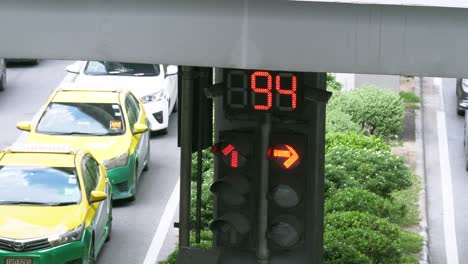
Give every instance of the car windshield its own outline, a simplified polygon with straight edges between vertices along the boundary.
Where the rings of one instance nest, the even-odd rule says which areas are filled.
[[[74,168],[45,167],[4,166],[0,168],[0,205],[49,205],[56,206],[73,204],[77,204],[81,202],[81,193],[77,176]]]
[[[159,65],[152,64],[132,63],[113,62],[103,61],[88,61],[84,70],[84,74],[89,75],[112,75],[135,76],[157,76],[160,74]]]
[[[125,128],[121,108],[119,104],[91,103],[51,103],[47,108],[40,120],[36,129],[37,133],[61,135],[88,135],[93,136],[116,135],[120,135],[125,132]]]

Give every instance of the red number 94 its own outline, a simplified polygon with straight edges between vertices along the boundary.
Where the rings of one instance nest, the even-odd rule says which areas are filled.
[[[271,91],[273,84],[273,78],[269,72],[265,71],[257,71],[252,74],[250,79],[251,83],[251,88],[253,92],[251,96],[252,100],[252,104],[255,110],[265,111],[269,110],[272,106],[273,102],[273,96]],[[297,87],[297,80],[296,76],[291,73],[281,73],[275,76],[275,88],[278,93],[276,96],[276,105],[280,110],[291,111],[297,108],[297,97],[296,93]],[[287,95],[291,96],[291,100],[289,106],[281,106],[280,99],[282,95]],[[266,102],[263,102],[263,104],[257,104],[257,94],[266,94]],[[282,82],[282,78],[289,78],[291,82],[290,86],[286,88],[281,86]],[[266,78],[266,87],[259,87],[258,82],[258,78]]]

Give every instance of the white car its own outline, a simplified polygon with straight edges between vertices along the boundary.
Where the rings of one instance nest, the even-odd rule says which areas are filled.
[[[133,63],[98,61],[77,61],[66,68],[67,72],[77,74],[74,82],[81,87],[88,87],[98,89],[129,89],[135,94],[144,105],[147,117],[150,123],[150,131],[160,131],[163,133],[167,133],[169,117],[170,113],[177,111],[178,81],[178,67],[174,65]]]

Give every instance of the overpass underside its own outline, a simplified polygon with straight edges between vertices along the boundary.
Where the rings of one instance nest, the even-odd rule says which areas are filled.
[[[169,63],[173,64],[241,68],[254,68],[319,72],[340,72],[394,74],[409,74],[429,76],[468,76],[466,44],[468,40],[468,9],[440,7],[298,1],[224,0],[205,0],[196,2],[192,0],[166,1],[160,0],[100,0],[94,1],[20,0],[0,1],[0,57],[66,59],[95,59],[138,62]]]

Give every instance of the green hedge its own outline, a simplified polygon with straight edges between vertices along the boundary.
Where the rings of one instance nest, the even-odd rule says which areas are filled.
[[[349,132],[345,133],[326,133],[326,152],[333,148],[338,146],[353,149],[367,149],[379,151],[391,151],[391,146],[384,141],[383,138],[371,135],[372,136],[367,136],[354,132]]]
[[[375,215],[382,218],[389,218],[392,211],[393,211],[393,207],[392,203],[388,200],[366,190],[352,189],[345,189],[339,191],[335,193],[329,198],[325,202],[325,213],[328,214],[338,212],[352,211],[356,211],[368,213]]]
[[[336,147],[329,150],[325,159],[325,187],[327,192],[339,189],[351,188],[364,189],[384,197],[388,197],[394,191],[405,189],[411,186],[411,172],[402,158],[396,156],[387,151],[377,151],[365,149],[351,149],[343,147]],[[326,196],[330,196],[329,192]]]
[[[362,131],[361,127],[357,123],[353,121],[351,115],[348,114],[338,109],[332,109],[327,112],[326,119],[326,133],[343,133],[351,131],[357,132],[361,132]]]
[[[211,151],[207,149],[203,150],[202,173],[202,188],[201,211],[201,221],[202,227],[206,229],[209,225],[212,220],[213,216],[214,195],[211,193],[210,188],[214,180],[214,171],[212,165],[214,161]],[[191,202],[191,221],[193,226],[195,226],[196,220],[196,190],[197,182],[196,184],[197,170],[197,155],[195,152],[192,156],[192,176],[191,195],[192,195]]]
[[[361,126],[362,131],[367,134],[376,135],[386,138],[396,137],[403,130],[404,107],[403,102],[399,95],[390,91],[373,86],[369,86],[358,89],[356,89],[346,92],[335,92],[328,103],[327,111],[332,112],[338,110],[346,113],[350,115],[352,120]]]
[[[326,215],[325,220],[325,235],[324,239],[325,247],[325,259],[327,263],[330,261],[336,261],[336,257],[347,260],[348,256],[342,256],[345,254],[353,254],[349,257],[355,258],[358,256],[355,251],[367,257],[373,263],[399,263],[402,257],[402,252],[400,246],[400,228],[396,225],[392,224],[386,220],[368,213],[356,212],[339,212]],[[351,252],[348,247],[344,253],[337,246],[328,247],[329,244],[335,244],[337,243],[346,244],[351,246],[356,250]],[[330,252],[333,248],[334,252]]]

